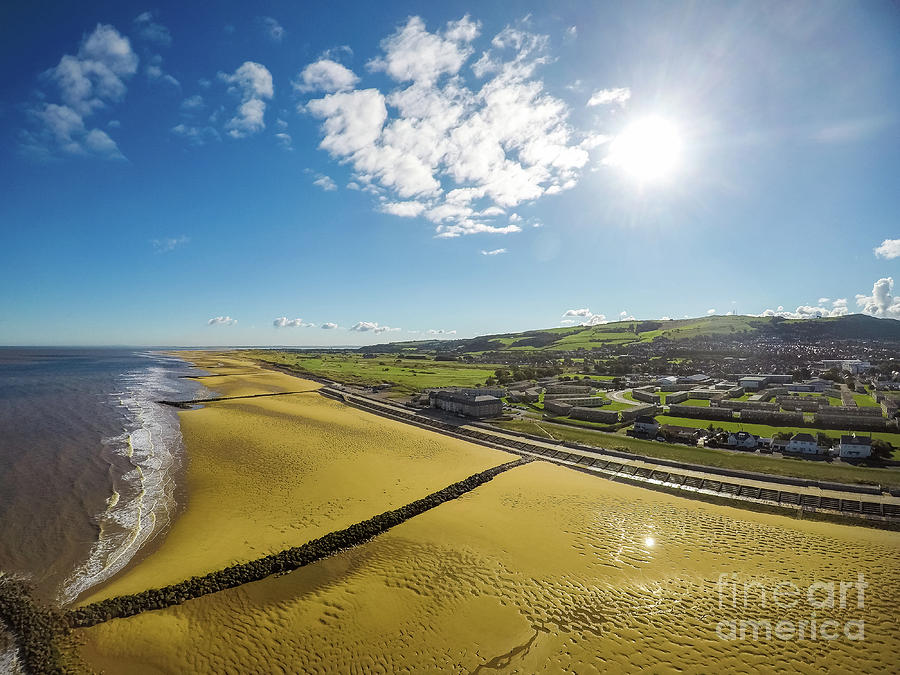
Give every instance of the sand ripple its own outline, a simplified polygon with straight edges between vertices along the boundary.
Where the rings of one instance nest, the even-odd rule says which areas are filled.
[[[900,595],[900,534],[747,512],[609,482],[544,463],[536,463],[507,472],[469,495],[419,516],[365,545],[293,573],[202,598],[178,607],[81,630],[85,658],[94,666],[121,673],[138,664],[165,672],[425,672],[590,672],[634,670],[680,673],[787,671],[891,672],[900,642],[895,631]],[[768,589],[787,581],[804,588],[817,581],[855,580],[859,571],[866,576],[865,607],[858,610],[853,592],[846,608],[814,609],[804,602],[788,609],[762,604],[751,588],[748,605],[719,597],[719,575],[734,575]],[[865,640],[722,640],[716,634],[717,622],[730,620],[809,621],[813,612],[817,621],[865,620]]]

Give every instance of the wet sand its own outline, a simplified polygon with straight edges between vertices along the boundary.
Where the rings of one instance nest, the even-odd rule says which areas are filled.
[[[352,670],[434,672],[587,672],[649,670],[656,672],[890,672],[900,644],[895,628],[900,612],[900,534],[757,513],[699,502],[602,480],[540,461],[507,472],[473,492],[404,523],[364,545],[292,573],[193,600],[181,606],[114,621],[77,632],[87,664],[111,672],[348,672]],[[716,622],[729,620],[808,621],[814,613],[817,621],[865,620],[865,640],[808,640],[722,640],[716,635]],[[858,571],[866,575],[864,609],[857,609],[854,589],[845,609],[813,609],[805,599],[792,608],[777,608],[770,593],[778,583],[791,582],[804,590],[816,581],[856,581]],[[742,589],[734,602],[727,584],[719,597],[719,575],[762,584],[769,600],[765,607],[752,587],[745,608]]]
[[[203,380],[218,396],[245,396],[262,393],[307,391],[301,394],[221,401],[179,414],[188,460],[186,471],[187,506],[158,547],[104,585],[79,600],[79,605],[177,582],[304,543],[316,537],[408,503],[484,469],[514,459],[509,454],[439,435],[354,409],[318,395],[319,384],[255,367],[251,362],[235,357],[191,353],[182,355],[211,373],[227,375]]]

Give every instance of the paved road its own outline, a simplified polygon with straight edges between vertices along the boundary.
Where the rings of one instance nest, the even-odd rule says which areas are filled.
[[[631,389],[624,389],[626,390],[614,391],[609,391],[605,394],[613,401],[620,403],[626,404],[632,406],[643,405],[642,403],[638,403],[634,401],[628,399],[624,397],[624,394],[631,392]]]

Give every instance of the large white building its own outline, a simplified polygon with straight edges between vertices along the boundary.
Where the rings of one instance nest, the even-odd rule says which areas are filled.
[[[865,372],[871,368],[871,363],[857,359],[835,359],[833,360],[824,360],[821,362],[823,370],[828,370],[834,368],[856,375]]]

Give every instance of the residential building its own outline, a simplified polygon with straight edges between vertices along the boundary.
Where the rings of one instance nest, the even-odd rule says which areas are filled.
[[[859,436],[855,435],[842,435],[838,447],[838,453],[841,458],[863,458],[871,456],[872,449],[871,444],[871,438]]]
[[[634,432],[641,435],[654,436],[658,433],[660,426],[656,419],[651,416],[643,415],[636,417],[634,425]]]
[[[743,431],[729,433],[726,445],[741,449],[755,449],[759,444],[759,436]]]
[[[821,454],[824,450],[818,446],[817,439],[809,433],[796,433],[790,440],[785,448],[785,452],[803,454]]]
[[[470,417],[484,418],[497,416],[502,413],[503,404],[500,398],[490,395],[482,394],[464,390],[440,390],[430,392],[429,399],[431,406]]]

